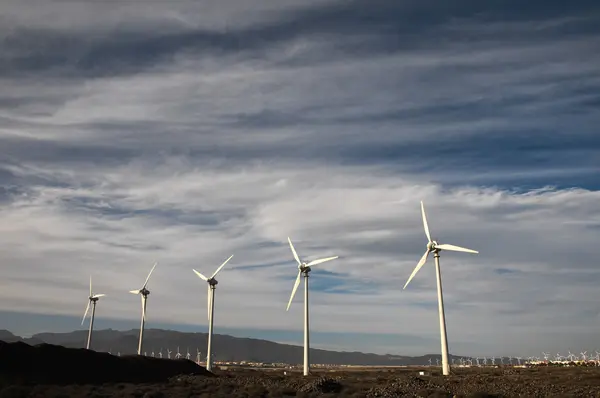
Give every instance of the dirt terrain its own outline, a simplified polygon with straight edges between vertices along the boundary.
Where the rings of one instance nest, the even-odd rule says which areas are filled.
[[[537,368],[533,369],[474,369],[457,371],[455,375],[445,378],[439,375],[418,376],[418,369],[324,372],[319,372],[307,378],[302,377],[299,373],[284,375],[282,371],[216,371],[216,377],[180,375],[161,383],[106,383],[95,385],[65,385],[59,386],[47,385],[25,386],[19,385],[5,386],[0,392],[0,397],[57,397],[128,397],[149,398],[172,397],[344,397],[544,397],[600,397],[600,371],[596,368]]]
[[[344,370],[315,370],[313,375],[304,378],[301,373],[279,370],[250,370],[246,369],[218,370],[212,373],[190,361],[134,357],[117,357],[85,350],[77,350],[47,345],[31,347],[21,343],[8,344],[0,342],[0,397],[61,397],[129,397],[144,398],[179,397],[429,397],[600,397],[600,367],[472,368],[454,368],[452,376],[442,377],[436,368],[392,368]],[[431,371],[431,375],[419,376],[419,371]]]

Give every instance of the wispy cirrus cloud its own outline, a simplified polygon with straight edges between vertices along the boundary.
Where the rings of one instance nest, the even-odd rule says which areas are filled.
[[[121,293],[139,286],[155,259],[161,261],[151,285],[150,317],[156,322],[179,324],[204,322],[204,285],[193,278],[191,267],[208,272],[233,253],[231,267],[223,271],[217,295],[219,327],[252,330],[301,328],[300,304],[283,311],[296,273],[285,237],[291,236],[302,256],[341,255],[314,273],[311,317],[314,331],[371,334],[347,349],[414,354],[438,350],[434,267],[426,266],[404,292],[400,290],[426,245],[419,214],[419,200],[425,200],[433,233],[442,241],[480,249],[480,256],[452,253],[442,255],[450,348],[473,354],[534,354],[542,350],[590,349],[594,341],[588,330],[598,325],[592,248],[600,220],[597,174],[600,145],[597,128],[599,95],[598,9],[592,2],[566,5],[458,2],[453,8],[421,1],[359,3],[330,1],[274,2],[255,0],[243,5],[182,2],[148,8],[126,2],[119,10],[85,2],[62,2],[34,9],[12,2],[3,8],[0,48],[0,214],[0,250],[5,263],[0,303],[3,310],[78,315],[90,272],[108,295],[101,310],[114,319],[137,319],[139,302]],[[317,343],[338,347],[329,334]],[[188,303],[195,293],[198,307]],[[389,335],[399,336],[393,347]]]

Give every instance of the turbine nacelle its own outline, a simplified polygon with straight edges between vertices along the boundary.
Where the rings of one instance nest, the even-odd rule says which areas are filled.
[[[311,267],[306,264],[308,263],[303,263],[298,265],[299,272],[305,273],[309,273],[311,271]]]
[[[438,242],[434,240],[427,243],[427,250],[431,252],[433,252],[440,249],[437,248],[438,244]]]
[[[134,294],[138,294],[143,296],[146,297],[150,294],[150,291],[148,289],[144,288],[137,290],[131,290],[130,293]]]

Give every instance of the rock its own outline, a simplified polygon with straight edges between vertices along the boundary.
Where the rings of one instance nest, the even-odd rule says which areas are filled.
[[[300,392],[317,393],[339,393],[342,389],[342,384],[336,380],[332,378],[325,377],[321,377],[302,386],[299,390]]]
[[[209,371],[188,360],[178,361],[140,356],[125,356],[119,357],[106,353],[101,353],[85,349],[75,349],[47,344],[32,346],[21,342],[9,343],[0,341],[0,384],[5,385],[23,384],[25,385],[42,384],[58,385],[69,384],[137,383],[163,382],[176,375],[192,375],[214,376]]]

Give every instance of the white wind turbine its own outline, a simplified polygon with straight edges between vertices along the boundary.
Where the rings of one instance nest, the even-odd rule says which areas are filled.
[[[87,343],[86,345],[86,349],[90,349],[91,345],[92,336],[95,313],[96,304],[100,297],[106,296],[103,294],[93,294],[92,289],[92,278],[90,275],[90,284],[88,302],[82,321],[81,325],[83,325],[88,312],[90,308],[90,303],[92,306],[92,310],[90,320]]]
[[[137,290],[131,290],[130,293],[135,294],[139,294],[141,297],[142,313],[140,331],[138,348],[137,355],[142,355],[143,340],[143,336],[146,317],[146,310],[147,296],[151,293],[146,287],[148,283],[149,279],[151,275],[158,263],[155,262],[146,279],[141,289]]]
[[[193,270],[201,279],[207,282],[207,311],[209,324],[208,343],[207,352],[206,369],[211,372],[212,366],[212,359],[211,354],[212,344],[213,326],[214,304],[214,298],[216,286],[218,282],[215,277],[218,273],[227,263],[233,256],[232,254],[227,260],[220,265],[210,278],[208,278],[196,270],[194,268]]]
[[[421,201],[422,218],[425,231],[428,241],[425,253],[420,260],[410,276],[403,289],[405,289],[409,283],[425,263],[430,253],[434,254],[437,282],[438,303],[439,311],[440,330],[441,338],[442,362],[443,375],[450,375],[450,369],[448,359],[448,348],[444,309],[440,266],[439,263],[440,251],[445,250],[472,253],[478,253],[478,251],[472,250],[449,244],[440,244],[436,241],[432,240],[427,221],[423,201]]]
[[[286,312],[290,306],[300,282],[301,276],[304,275],[304,352],[303,375],[308,376],[310,371],[309,358],[309,314],[308,305],[309,301],[308,292],[308,278],[312,266],[336,259],[340,256],[330,257],[311,261],[308,263],[302,262],[298,256],[289,237],[287,238],[294,257],[298,264],[298,273],[287,307]]]

